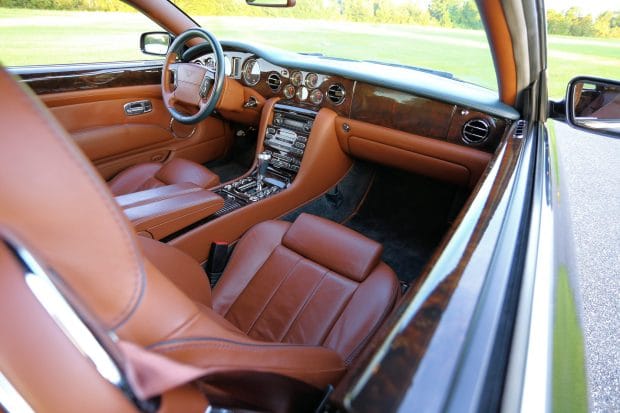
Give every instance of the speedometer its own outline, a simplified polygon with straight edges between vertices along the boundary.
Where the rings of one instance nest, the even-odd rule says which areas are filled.
[[[258,61],[255,59],[250,59],[245,62],[243,69],[243,79],[247,85],[251,86],[255,86],[260,81],[261,75],[261,70]]]

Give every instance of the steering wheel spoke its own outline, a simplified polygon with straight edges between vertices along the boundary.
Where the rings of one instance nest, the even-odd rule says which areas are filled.
[[[164,104],[174,119],[185,124],[191,124],[199,122],[209,116],[213,111],[222,93],[225,75],[224,70],[224,65],[219,63],[224,61],[224,55],[220,44],[212,34],[203,29],[196,28],[188,30],[177,37],[171,46],[163,68],[162,79],[162,93]],[[210,43],[214,52],[216,70],[192,63],[177,62],[177,60],[184,43],[195,37],[199,37]],[[198,111],[192,115],[188,115],[181,113],[174,107],[175,103],[181,103],[187,106],[197,107]]]

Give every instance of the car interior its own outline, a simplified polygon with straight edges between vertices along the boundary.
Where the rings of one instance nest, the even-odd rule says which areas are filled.
[[[0,80],[3,125],[12,132],[4,137],[0,153],[1,187],[12,196],[3,200],[0,253],[3,270],[2,290],[15,292],[2,306],[16,315],[10,324],[29,323],[33,328],[15,335],[3,345],[16,346],[24,340],[48,340],[49,356],[27,353],[15,358],[4,373],[23,371],[14,386],[28,390],[33,409],[53,403],[57,411],[69,411],[82,404],[96,410],[133,411],[137,402],[114,392],[52,324],[22,281],[23,273],[39,267],[89,327],[115,339],[103,347],[135,366],[146,356],[133,357],[123,347],[129,343],[148,353],[202,369],[200,386],[178,386],[156,402],[165,411],[192,410],[208,401],[215,406],[265,410],[303,410],[332,390],[361,358],[379,345],[376,337],[390,316],[401,311],[402,296],[416,291],[485,176],[501,141],[513,133],[519,115],[513,108],[469,84],[419,71],[411,80],[405,69],[366,62],[329,62],[313,56],[296,57],[247,44],[219,41],[174,7],[150,6],[148,13],[175,34],[164,60],[106,69],[31,69],[15,76],[2,69]],[[75,368],[83,379],[65,377],[57,383],[27,367],[38,363],[48,369]],[[55,396],[61,381],[75,387],[75,397],[68,401]],[[143,49],[161,33],[143,35]]]

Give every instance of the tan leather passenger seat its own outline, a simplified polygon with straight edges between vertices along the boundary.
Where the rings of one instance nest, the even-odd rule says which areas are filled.
[[[347,364],[351,362],[392,308],[399,293],[399,284],[393,271],[380,260],[382,245],[345,227],[315,216],[303,214],[292,224],[281,221],[269,221],[256,225],[243,236],[235,250],[222,277],[211,294],[208,290],[207,278],[195,261],[171,247],[149,239],[140,239],[146,256],[185,293],[196,301],[212,308],[243,333],[254,339],[269,342],[299,344],[327,347],[337,352]]]
[[[399,293],[399,286],[395,273],[380,258],[383,249],[381,245],[345,227],[315,216],[303,214],[293,224],[275,221],[264,222],[251,229],[240,241],[220,281],[213,291],[213,308],[242,331],[255,339],[266,341],[323,346],[336,350],[348,365],[392,308]]]
[[[215,174],[200,164],[185,159],[175,158],[165,164],[154,162],[144,163],[133,166],[123,171],[114,177],[108,184],[114,196],[118,196],[168,185],[187,183],[192,183],[203,188],[210,188],[218,185],[220,181],[219,176]]]

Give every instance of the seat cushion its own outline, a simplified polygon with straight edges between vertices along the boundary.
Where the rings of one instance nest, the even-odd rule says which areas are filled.
[[[163,186],[184,183],[192,183],[203,188],[210,188],[217,185],[220,181],[218,176],[203,166],[194,162],[185,159],[175,158],[169,162],[164,164],[155,162],[139,164],[131,167],[123,171],[116,176],[109,182],[109,186],[114,196],[122,195]]]
[[[221,279],[212,292],[213,309],[245,333],[257,340],[328,347],[340,354],[347,365],[353,360],[392,309],[399,294],[399,283],[393,271],[385,264],[374,258],[378,248],[374,242],[344,227],[317,217],[303,214],[294,224],[278,221],[267,221],[254,227],[244,235],[237,246]],[[323,251],[329,237],[339,243],[336,256]],[[351,260],[364,252],[370,253],[373,257],[361,259],[361,264]],[[323,238],[317,231],[324,231]]]

